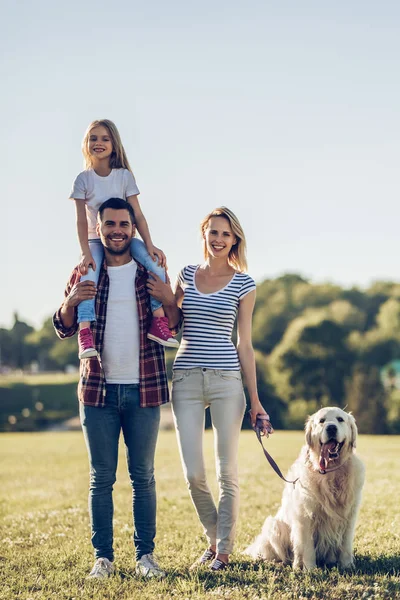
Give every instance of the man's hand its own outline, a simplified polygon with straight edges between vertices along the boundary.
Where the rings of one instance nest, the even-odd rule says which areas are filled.
[[[163,282],[160,277],[159,277],[154,273],[149,273],[149,277],[147,283],[147,290],[155,299],[160,301],[164,306],[171,305],[175,305],[175,298],[173,293],[169,281],[169,277],[167,283]]]
[[[65,299],[60,311],[60,317],[65,328],[73,328],[75,321],[75,307],[84,300],[93,299],[96,294],[96,287],[94,282],[88,281],[79,281],[73,285],[69,294]]]
[[[90,281],[78,281],[72,288],[69,294],[63,303],[66,308],[71,308],[75,307],[84,300],[93,299],[96,294],[96,286],[94,282]]]

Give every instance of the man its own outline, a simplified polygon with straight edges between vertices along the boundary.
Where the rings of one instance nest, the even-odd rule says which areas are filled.
[[[154,456],[160,417],[160,405],[169,401],[164,354],[161,346],[147,338],[147,330],[152,317],[147,289],[147,271],[132,259],[130,253],[130,242],[135,233],[134,214],[130,205],[122,199],[112,198],[103,203],[99,209],[97,230],[104,248],[105,260],[101,268],[97,290],[93,282],[81,282],[77,266],[73,271],[66,289],[64,302],[52,319],[58,336],[63,339],[73,335],[78,331],[76,307],[84,299],[96,297],[96,321],[91,325],[98,357],[82,360],[78,393],[80,403],[80,416],[90,463],[90,481],[89,504],[94,552],[96,561],[89,578],[106,578],[114,572],[113,533],[113,508],[112,489],[116,479],[119,434],[122,428],[125,443],[128,469],[133,491],[134,543],[136,551],[136,572],[147,577],[164,577],[164,573],[153,557],[156,528],[156,496],[154,474]],[[170,324],[179,322],[179,314],[173,301],[164,308]]]

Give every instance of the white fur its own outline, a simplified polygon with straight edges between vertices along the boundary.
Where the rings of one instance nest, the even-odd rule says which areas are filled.
[[[361,494],[365,476],[364,465],[355,454],[357,430],[353,416],[336,407],[329,407],[320,410],[309,418],[306,424],[306,444],[287,475],[288,480],[300,478],[295,485],[285,484],[281,505],[275,517],[267,517],[261,533],[245,552],[254,558],[261,557],[268,561],[281,562],[285,564],[293,564],[293,568],[313,569],[318,565],[338,564],[341,568],[348,568],[354,565],[353,543],[356,520],[361,500]],[[332,424],[336,425],[337,431],[336,440],[344,443],[338,458],[329,462],[328,469],[334,466],[343,465],[338,469],[323,475],[319,473],[319,458],[321,443],[328,442],[327,427]]]

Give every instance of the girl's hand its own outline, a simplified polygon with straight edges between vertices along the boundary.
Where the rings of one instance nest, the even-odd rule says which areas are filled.
[[[166,257],[163,251],[153,245],[147,245],[147,250],[149,254],[153,261],[157,260],[159,266],[160,266],[164,268],[166,267]]]
[[[93,258],[91,253],[90,252],[84,253],[82,255],[81,260],[78,266],[79,272],[80,270],[81,275],[86,275],[88,272],[89,267],[91,267],[95,272],[96,268],[96,264]]]
[[[257,415],[268,415],[268,414],[263,407],[259,400],[256,401],[251,403],[251,408],[249,412],[251,421],[251,425],[254,429],[256,422]]]

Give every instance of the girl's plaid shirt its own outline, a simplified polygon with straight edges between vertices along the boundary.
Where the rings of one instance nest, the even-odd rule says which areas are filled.
[[[169,401],[169,394],[163,347],[147,338],[147,333],[152,316],[146,284],[147,280],[147,272],[141,264],[137,263],[137,271],[135,283],[135,292],[138,310],[140,335],[139,368],[140,379],[139,381],[140,407],[146,407],[158,406]],[[101,363],[101,357],[103,346],[109,287],[109,281],[106,265],[104,261],[100,272],[95,304],[96,320],[92,325],[92,331],[99,358],[94,357],[80,361],[80,378],[78,386],[78,398],[85,405],[104,407],[106,402],[106,384],[104,372]],[[62,339],[73,336],[78,331],[77,312],[75,309],[75,322],[71,328],[64,327],[60,316],[61,306],[53,316],[53,322],[57,335]],[[81,278],[77,266],[72,273],[65,290],[65,298],[69,295],[72,288]]]

